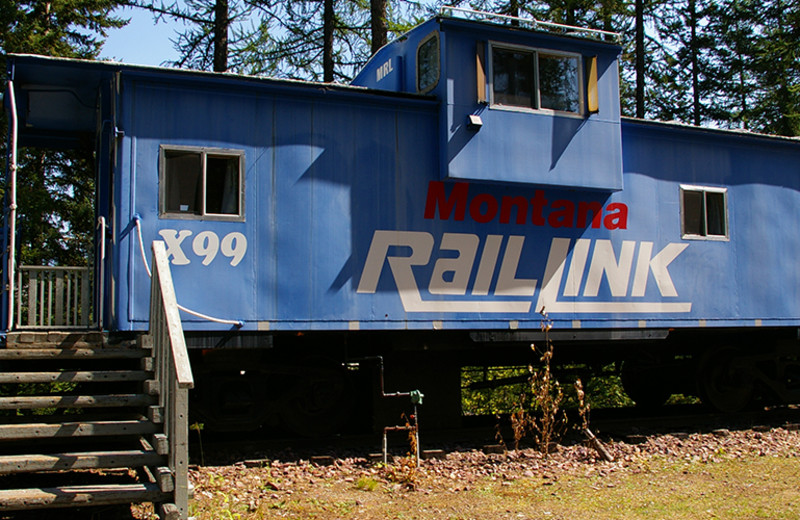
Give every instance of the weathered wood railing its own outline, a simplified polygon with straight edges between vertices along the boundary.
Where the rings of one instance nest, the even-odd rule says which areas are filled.
[[[16,327],[31,329],[56,328],[60,329],[71,328],[87,329],[92,323],[90,304],[91,300],[90,285],[91,270],[87,267],[25,266],[20,266],[17,275],[16,302]]]
[[[162,504],[161,518],[187,518],[189,493],[188,474],[188,391],[194,384],[165,246],[163,242],[155,241],[152,247],[153,253],[150,316],[150,334],[153,346],[154,374],[159,397],[159,406],[163,419],[164,433],[168,447],[168,463],[174,486],[174,504]]]

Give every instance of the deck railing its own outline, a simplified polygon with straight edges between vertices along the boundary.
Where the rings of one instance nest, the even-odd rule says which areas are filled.
[[[153,251],[150,316],[150,335],[152,340],[155,378],[168,448],[168,467],[174,483],[174,506],[169,506],[177,509],[176,513],[184,520],[188,517],[189,484],[188,480],[188,390],[194,386],[191,368],[189,361],[165,245],[160,241],[155,241],[152,246]],[[173,516],[170,514],[162,514],[162,518]]]
[[[29,329],[58,328],[87,328],[91,326],[93,319],[90,308],[91,297],[90,288],[91,271],[89,267],[21,266],[17,273],[16,304],[16,327]]]

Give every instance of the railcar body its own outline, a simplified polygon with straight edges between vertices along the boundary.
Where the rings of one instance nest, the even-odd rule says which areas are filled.
[[[296,369],[280,372],[292,382],[325,355],[341,361],[353,356],[410,351],[411,379],[455,381],[456,391],[428,392],[440,421],[451,424],[457,408],[457,378],[441,374],[468,362],[496,364],[539,337],[544,312],[553,325],[553,336],[588,358],[627,359],[639,381],[685,352],[704,362],[692,366],[708,375],[711,364],[765,355],[764,384],[783,398],[797,397],[796,361],[800,306],[800,237],[792,225],[800,216],[800,143],[791,139],[620,118],[617,58],[621,49],[602,34],[559,34],[441,16],[423,24],[377,53],[350,87],[19,55],[8,58],[22,145],[90,147],[97,158],[97,212],[108,224],[106,256],[96,258],[97,311],[110,331],[147,330],[149,285],[145,254],[152,240],[166,241],[179,302],[197,313],[182,315],[190,345],[260,347]],[[253,403],[217,422],[248,422],[268,388],[258,377],[240,381],[245,372],[271,374],[261,350],[246,348],[223,355],[208,354],[205,408],[225,408],[225,387],[238,387]],[[715,403],[731,409],[742,403],[722,396]],[[341,387],[325,375],[323,387]]]

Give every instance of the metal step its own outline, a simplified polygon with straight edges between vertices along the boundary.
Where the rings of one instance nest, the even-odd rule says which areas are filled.
[[[117,451],[105,451],[71,452],[47,454],[35,454],[0,456],[0,475],[46,471],[65,471],[82,469],[117,468],[129,468],[165,465],[165,458],[154,451],[146,450],[121,450]]]
[[[46,423],[33,423],[0,425],[0,440],[11,440],[45,438],[60,438],[102,436],[140,435],[159,432],[159,427],[147,420],[118,420],[116,421],[96,421],[84,422],[80,421],[50,424]]]
[[[101,395],[74,395],[52,396],[22,396],[0,397],[0,409],[8,410],[17,409],[69,408],[127,407],[140,406],[147,406],[156,403],[156,399],[151,395],[143,394],[105,394]]]
[[[168,500],[170,495],[161,491],[157,484],[138,484],[91,485],[83,486],[68,486],[45,488],[15,489],[0,490],[0,511],[13,511],[35,509],[92,506],[131,503],[152,502],[156,503]]]
[[[63,382],[120,382],[143,381],[152,376],[148,372],[140,370],[97,370],[95,371],[63,371],[41,372],[6,372],[0,373],[0,383],[40,383]]]

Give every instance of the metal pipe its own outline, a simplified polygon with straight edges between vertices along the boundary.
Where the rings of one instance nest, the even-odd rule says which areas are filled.
[[[95,282],[98,288],[97,295],[98,299],[95,311],[97,314],[97,326],[99,330],[103,331],[104,299],[104,285],[105,277],[104,273],[105,269],[106,247],[105,240],[106,242],[106,222],[104,216],[100,216],[98,219],[98,227],[100,228],[99,261],[98,278]]]
[[[16,199],[17,169],[18,118],[13,81],[9,79],[8,84],[9,99],[11,110],[11,150],[9,166],[10,177],[9,182],[9,242],[7,270],[8,274],[8,316],[7,331],[11,331],[14,325],[15,267],[16,231],[16,213],[17,208]]]

